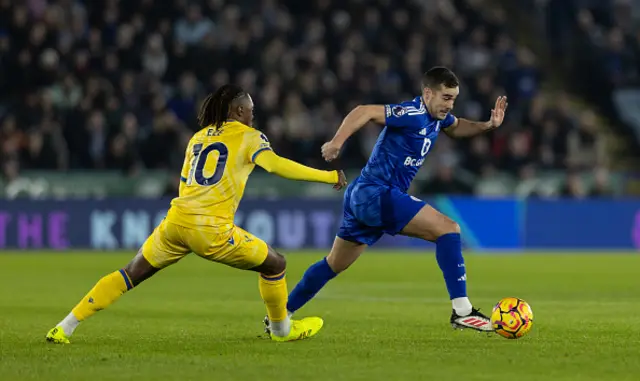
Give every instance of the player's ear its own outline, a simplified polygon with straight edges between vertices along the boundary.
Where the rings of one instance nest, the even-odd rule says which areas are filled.
[[[428,87],[424,86],[426,87],[423,87],[423,96],[425,99],[429,99],[432,95],[432,90]]]
[[[231,111],[237,115],[238,117],[242,117],[244,114],[244,107],[241,105],[236,105],[238,106],[233,107]]]

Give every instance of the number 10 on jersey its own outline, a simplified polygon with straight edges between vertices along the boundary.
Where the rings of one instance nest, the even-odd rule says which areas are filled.
[[[193,147],[193,159],[191,163],[191,168],[185,185],[192,185],[194,179],[198,185],[205,186],[210,186],[214,185],[220,181],[222,177],[228,157],[228,149],[222,142],[217,142],[206,146],[203,150],[203,143],[195,144]],[[212,151],[217,151],[219,154],[215,170],[212,176],[208,177],[204,177],[204,168],[209,155]]]

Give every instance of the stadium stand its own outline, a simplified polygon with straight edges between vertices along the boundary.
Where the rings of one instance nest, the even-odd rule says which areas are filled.
[[[638,84],[638,32],[616,18],[638,13],[619,11],[620,1],[524,1],[548,34],[551,47],[545,52],[528,43],[508,16],[508,2],[475,0],[380,0],[376,1],[298,0],[187,1],[117,0],[90,1],[0,0],[0,127],[2,187],[6,196],[54,194],[61,196],[97,196],[109,194],[173,195],[186,141],[197,126],[194,113],[204,94],[231,80],[251,92],[257,105],[256,126],[266,132],[278,153],[309,165],[324,167],[318,147],[333,134],[346,112],[359,103],[400,101],[417,95],[420,75],[428,67],[441,64],[453,68],[463,80],[455,114],[474,119],[488,118],[493,101],[501,93],[509,96],[508,122],[499,131],[466,141],[439,140],[416,184],[415,192],[430,193],[539,196],[564,195],[577,197],[623,194],[611,148],[601,122],[600,111],[587,103],[616,104],[629,115],[603,114],[615,125],[635,126],[639,132],[637,109],[624,104],[640,97],[638,90],[620,95],[624,84]],[[371,126],[347,144],[342,162],[352,175],[366,160],[380,128]],[[575,84],[585,83],[585,77],[609,84],[596,98],[589,98],[592,86],[574,87],[582,97],[546,87],[565,71]],[[581,57],[599,56],[604,60],[582,65],[570,61],[554,69],[542,59],[571,48],[586,49]],[[259,188],[248,192],[285,192],[265,177]],[[304,185],[306,194],[325,194],[314,185]],[[637,10],[638,1],[627,1],[631,9]]]

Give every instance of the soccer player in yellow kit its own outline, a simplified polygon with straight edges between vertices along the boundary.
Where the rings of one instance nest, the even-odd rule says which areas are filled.
[[[234,225],[234,216],[243,194],[248,177],[256,164],[268,171],[289,179],[311,181],[333,184],[335,189],[340,189],[347,184],[342,171],[324,171],[310,168],[278,156],[273,152],[265,135],[251,127],[253,119],[253,102],[250,96],[239,87],[226,84],[205,99],[198,116],[198,122],[203,128],[192,137],[186,151],[178,197],[172,200],[168,214],[146,241],[138,253],[127,266],[102,278],[61,322],[47,333],[46,338],[49,342],[66,344],[79,323],[112,304],[122,295],[163,268],[175,263],[191,252],[203,258],[241,269],[256,271],[259,275],[259,289],[271,323],[271,339],[275,341],[291,341],[312,337],[322,328],[323,320],[315,316],[291,321],[286,310],[288,292],[285,277],[286,260],[258,237]]]

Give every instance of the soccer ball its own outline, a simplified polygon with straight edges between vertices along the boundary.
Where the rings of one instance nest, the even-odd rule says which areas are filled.
[[[533,313],[529,304],[525,301],[521,299],[513,297],[508,297],[499,301],[493,309],[491,316],[492,326],[496,333],[508,339],[516,339],[524,336],[532,329],[533,323]]]

